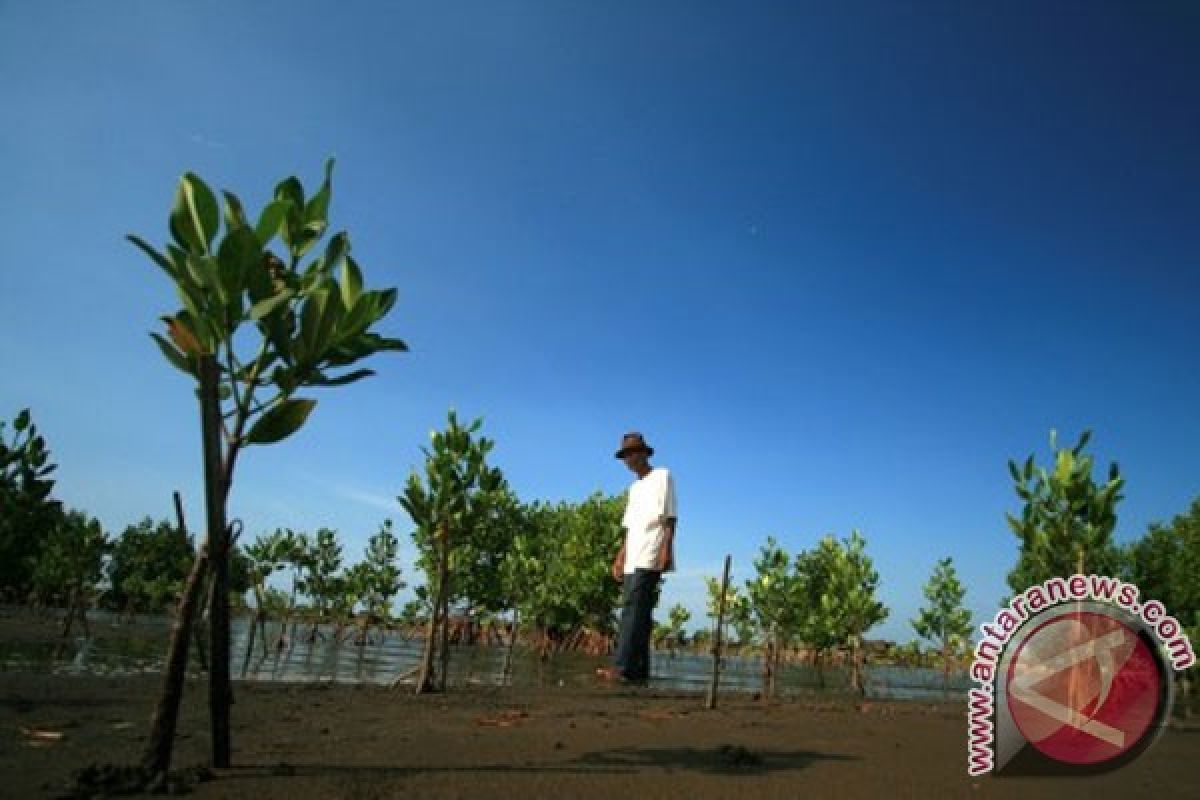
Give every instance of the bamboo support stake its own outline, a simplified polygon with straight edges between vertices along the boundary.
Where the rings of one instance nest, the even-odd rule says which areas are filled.
[[[725,559],[714,638],[712,675],[706,703],[706,707],[711,710],[716,708],[719,684],[720,666],[722,652],[724,621],[731,563],[731,556],[727,555]]]

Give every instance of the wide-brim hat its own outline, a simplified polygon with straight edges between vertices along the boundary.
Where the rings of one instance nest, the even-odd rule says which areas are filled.
[[[642,434],[637,432],[625,433],[622,439],[621,444],[615,455],[616,458],[621,459],[630,452],[640,450],[645,452],[647,456],[652,456],[655,450],[647,444]]]

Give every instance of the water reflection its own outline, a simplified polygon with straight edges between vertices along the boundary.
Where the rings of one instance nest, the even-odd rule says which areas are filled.
[[[315,682],[388,684],[413,684],[423,648],[423,639],[373,631],[365,644],[355,644],[353,633],[338,644],[333,628],[321,625],[313,638],[306,624],[283,635],[279,623],[267,623],[266,647],[257,635],[247,660],[248,619],[237,619],[232,630],[231,671],[236,680],[298,683]],[[0,669],[49,671],[58,674],[125,675],[160,671],[169,627],[165,619],[138,621],[133,636],[128,625],[118,626],[98,620],[93,625],[93,637],[58,643],[30,642],[0,643]],[[506,647],[451,647],[449,685],[494,685],[588,687],[593,685],[592,673],[605,659],[578,653],[563,653],[544,661],[520,646],[514,651],[511,674],[505,676]],[[970,684],[966,673],[953,673],[945,690],[941,670],[870,664],[866,670],[866,695],[878,699],[934,699],[963,697]],[[701,692],[709,686],[712,656],[687,652],[655,651],[652,656],[652,687]],[[849,690],[849,675],[846,669],[828,667],[821,673],[809,665],[783,664],[776,681],[778,695]],[[722,691],[756,692],[762,687],[761,660],[753,655],[725,657],[721,680]],[[190,670],[197,675],[203,669],[196,647],[191,647]]]

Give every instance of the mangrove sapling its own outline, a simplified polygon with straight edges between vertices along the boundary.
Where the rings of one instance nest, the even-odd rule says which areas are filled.
[[[338,542],[336,532],[330,529],[323,528],[318,530],[314,538],[305,540],[308,546],[302,555],[303,576],[299,586],[311,602],[312,609],[311,628],[307,638],[311,644],[318,638],[325,639],[319,628],[321,624],[332,619],[335,602],[340,602],[343,589],[339,574],[342,562],[342,545]]]
[[[285,568],[292,544],[282,529],[278,529],[270,535],[261,535],[246,548],[246,555],[249,562],[249,576],[255,601],[255,609],[250,621],[242,668],[242,677],[246,676],[256,638],[261,642],[262,654],[264,658],[268,654],[266,628],[267,613],[266,604],[266,581],[276,572]]]
[[[430,580],[433,603],[416,688],[417,694],[445,686],[448,667],[448,615],[453,596],[451,562],[456,548],[469,546],[480,522],[486,519],[493,504],[508,491],[500,470],[487,466],[486,459],[494,444],[489,439],[473,437],[483,423],[480,419],[465,427],[460,425],[455,413],[450,411],[447,430],[431,432],[431,449],[425,448],[425,480],[415,472],[409,475],[404,494],[398,498],[417,528],[412,535],[418,548],[418,563]],[[441,668],[438,680],[434,680],[434,654],[440,645]]]
[[[397,561],[400,542],[393,532],[391,519],[384,521],[379,530],[368,542],[361,565],[362,569],[360,592],[365,611],[365,620],[362,633],[365,646],[368,627],[373,622],[377,623],[381,643],[385,636],[384,631],[390,619],[390,611],[394,597],[405,587]]]
[[[1123,496],[1124,480],[1115,461],[1110,463],[1106,480],[1099,484],[1093,479],[1094,457],[1084,452],[1092,433],[1085,430],[1073,448],[1058,448],[1056,432],[1052,430],[1050,436],[1053,465],[1051,469],[1037,466],[1032,454],[1021,465],[1010,459],[1008,466],[1016,493],[1023,504],[1020,517],[1006,513],[1006,518],[1020,545],[1018,563],[1008,575],[1008,583],[1014,592],[1020,592],[1051,577],[1069,575],[1075,572],[1111,575],[1115,573],[1119,555],[1113,536],[1117,520],[1116,509]]]
[[[848,645],[850,649],[850,685],[852,690],[865,694],[862,657],[862,638],[866,631],[888,617],[888,609],[876,599],[879,576],[865,550],[865,541],[857,530],[852,532],[850,536],[840,541],[831,536],[823,537],[814,550],[798,554],[795,566],[799,575],[799,597],[807,612],[802,621],[801,638],[821,654]],[[823,661],[818,659],[818,675],[823,688],[825,683]]]
[[[327,233],[333,161],[328,161],[322,187],[307,201],[300,181],[292,177],[281,182],[256,222],[251,224],[235,194],[224,192],[223,210],[209,187],[191,172],[181,178],[168,222],[172,240],[162,253],[137,236],[128,237],[171,279],[183,308],[163,318],[167,335],[151,334],[166,360],[197,383],[200,407],[207,527],[215,588],[211,610],[210,718],[213,766],[226,767],[230,760],[229,711],[232,698],[229,670],[229,562],[231,551],[225,519],[238,457],[246,446],[276,443],[296,432],[310,415],[316,400],[296,395],[302,389],[347,384],[372,374],[368,369],[329,374],[383,350],[405,351],[404,343],[370,331],[394,305],[396,290],[366,291],[346,233],[340,231],[329,239],[323,253],[302,266],[301,261]],[[268,249],[277,236],[283,241],[287,263]],[[248,352],[239,352],[243,344],[253,345]]]
[[[684,627],[691,617],[690,612],[678,602],[668,610],[668,622],[658,628],[658,642],[667,646],[670,658],[674,659],[680,646],[686,643],[684,631]]]
[[[107,606],[124,612],[130,622],[136,622],[137,613],[163,614],[174,607],[194,561],[194,543],[181,535],[175,525],[165,520],[157,522],[147,517],[136,524],[127,526],[114,543],[105,570],[110,584],[103,600]]]
[[[513,657],[515,645],[518,637],[520,617],[519,608],[514,607],[512,613],[512,617],[510,625],[510,631],[507,644],[503,666],[502,678],[502,682],[507,685],[511,679]]]
[[[620,601],[620,586],[611,575],[611,562],[622,536],[621,521],[623,505],[620,497],[608,497],[596,492],[581,503],[535,504],[524,508],[518,530],[512,541],[513,565],[507,572],[514,582],[509,590],[537,654],[539,667],[565,646],[579,645],[585,635],[591,640],[604,637],[612,629],[614,613]]]
[[[102,575],[105,557],[112,545],[99,522],[78,511],[71,511],[61,515],[50,531],[49,536],[35,562],[31,582],[35,596],[42,598],[46,606],[57,601],[66,603],[60,638],[64,640],[68,638],[76,621],[81,624],[85,637],[90,638],[87,610]]]
[[[1116,462],[1110,462],[1106,482],[1098,483],[1093,478],[1095,463],[1093,456],[1084,452],[1092,433],[1085,429],[1074,448],[1058,448],[1056,431],[1050,430],[1050,446],[1054,456],[1052,469],[1036,466],[1031,454],[1021,466],[1011,459],[1008,464],[1015,490],[1023,505],[1020,519],[1006,512],[1008,524],[1020,542],[1018,562],[1008,576],[1009,587],[1018,592],[1052,577],[1087,573],[1109,575],[1116,573],[1120,552],[1113,539],[1117,518],[1116,509],[1123,496],[1124,479]],[[1082,692],[1077,671],[1071,671],[1067,693],[1072,705]]]
[[[930,578],[923,589],[928,605],[920,610],[918,618],[910,622],[918,636],[936,644],[941,652],[943,693],[947,692],[952,661],[956,651],[955,645],[972,633],[971,612],[962,605],[967,591],[958,578],[951,558],[947,557],[937,563]]]
[[[778,653],[781,642],[797,626],[799,610],[795,602],[797,579],[796,573],[789,570],[789,558],[773,537],[769,537],[754,563],[755,577],[746,582],[746,596],[763,649],[762,690],[765,698],[774,696],[778,669]]]
[[[281,617],[279,640],[276,645],[277,650],[290,652],[296,640],[296,634],[298,611],[297,600],[304,567],[305,554],[309,546],[306,533],[295,534],[291,530],[287,530],[285,535],[287,543],[285,550],[285,561],[291,569],[291,584],[289,597],[286,609]]]
[[[0,597],[28,600],[32,591],[30,564],[35,563],[63,513],[62,504],[52,497],[55,481],[52,474],[58,467],[49,460],[50,454],[45,440],[34,423],[29,409],[22,409],[12,423],[13,433],[11,438],[5,435],[6,422],[0,419]]]

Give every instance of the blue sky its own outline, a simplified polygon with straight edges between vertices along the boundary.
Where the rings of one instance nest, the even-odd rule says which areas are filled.
[[[1068,439],[1090,426],[1098,460],[1118,459],[1129,480],[1117,535],[1123,540],[1182,510],[1200,490],[1200,333],[1195,306],[1200,292],[1200,13],[1193,4],[1027,4],[1023,8],[958,4],[477,3],[416,5],[352,3],[0,3],[0,227],[6,264],[0,278],[0,417],[31,406],[60,464],[60,498],[97,515],[114,531],[144,515],[169,516],[171,490],[182,489],[194,525],[201,520],[198,418],[187,381],[163,363],[146,334],[175,304],[165,278],[122,239],[130,231],[161,243],[175,180],[189,168],[257,209],[277,179],[294,172],[314,184],[326,155],[338,157],[332,224],[349,230],[369,284],[400,287],[400,299],[384,330],[409,341],[413,353],[377,359],[378,378],[323,394],[308,427],[286,444],[245,454],[231,506],[252,534],[279,526],[339,528],[352,554],[388,515],[407,527],[393,498],[448,408],[484,419],[499,464],[523,498],[559,499],[622,489],[628,476],[611,454],[623,430],[642,429],[677,476],[680,504],[679,574],[666,583],[663,600],[702,609],[702,581],[730,551],[739,579],[768,533],[794,551],[857,527],[866,535],[892,616],[875,634],[907,641],[924,581],[937,558],[954,556],[978,620],[993,613],[1017,551],[1002,514],[1016,508],[1004,462],[1046,449],[1050,427]]]

